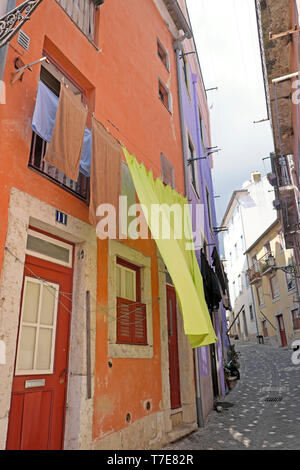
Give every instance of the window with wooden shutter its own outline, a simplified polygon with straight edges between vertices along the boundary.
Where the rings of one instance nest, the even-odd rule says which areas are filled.
[[[292,313],[293,329],[296,330],[300,330],[300,322],[299,309],[297,308],[295,309],[293,309],[291,313]]]
[[[61,6],[72,20],[83,33],[92,41],[94,41],[95,31],[95,11],[97,5],[102,5],[100,4],[104,2],[97,2],[93,0],[56,0]]]
[[[141,283],[140,268],[126,261],[117,258],[117,343],[147,345],[147,328],[146,305],[140,302],[141,298]]]
[[[174,168],[173,166],[162,152],[161,155],[161,164],[162,180],[165,185],[171,186],[173,190],[175,186],[174,181]]]

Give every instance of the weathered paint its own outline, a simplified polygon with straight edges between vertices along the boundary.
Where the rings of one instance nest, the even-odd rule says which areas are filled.
[[[25,53],[14,37],[9,48],[4,78],[6,86],[6,106],[0,105],[1,138],[0,143],[1,164],[0,169],[0,208],[2,219],[0,230],[0,270],[2,274],[1,288],[5,299],[1,313],[1,329],[7,337],[8,364],[0,372],[4,375],[0,414],[1,448],[5,447],[5,443],[18,320],[18,308],[21,290],[22,267],[11,263],[3,248],[7,242],[20,259],[24,259],[27,226],[32,219],[46,231],[58,233],[61,237],[76,243],[75,295],[72,316],[70,351],[70,370],[65,435],[65,448],[74,449],[115,447],[119,448],[154,447],[168,440],[166,433],[172,430],[168,398],[169,386],[162,373],[168,365],[161,360],[167,358],[166,327],[161,318],[166,313],[161,292],[165,287],[165,277],[159,269],[157,251],[153,240],[121,242],[123,247],[128,247],[150,260],[151,282],[151,298],[161,300],[152,304],[152,348],[147,357],[110,357],[109,350],[108,306],[112,284],[109,278],[109,245],[107,241],[97,241],[97,255],[95,229],[88,224],[88,208],[84,203],[28,167],[31,138],[31,126],[39,75],[39,65],[25,72],[22,81],[10,84],[16,56],[21,56],[24,63],[28,64],[42,57],[44,49],[85,90],[88,107],[113,135],[152,170],[155,177],[161,175],[160,154],[164,153],[174,167],[176,189],[184,194],[180,127],[177,92],[176,60],[173,48],[174,24],[169,28],[160,11],[167,17],[163,2],[148,0],[111,0],[103,5],[97,14],[98,28],[93,46],[54,0],[48,0],[41,4],[23,30],[31,39],[29,51]],[[93,300],[92,330],[91,335],[93,372],[92,377],[93,398],[86,400],[85,324],[84,320],[85,292],[90,289]],[[182,422],[195,426],[194,382],[192,374],[186,386],[186,406],[183,410]],[[158,77],[167,84],[172,95],[172,114],[164,107],[158,97]],[[183,373],[192,372],[192,356],[184,335],[181,356]],[[157,54],[157,36],[169,54],[170,72],[164,67]],[[65,230],[55,222],[55,208],[68,214],[69,225]],[[7,312],[11,312],[12,303],[14,314],[7,325]],[[126,422],[127,412],[131,417],[131,423]],[[80,262],[83,247],[85,260]],[[150,410],[144,405],[150,402]]]
[[[180,85],[182,97],[183,111],[185,127],[184,131],[186,138],[185,144],[187,149],[189,138],[194,146],[194,158],[203,158],[195,162],[199,189],[197,194],[191,182],[190,172],[188,170],[188,192],[191,205],[202,204],[204,208],[204,220],[201,229],[203,236],[202,242],[205,240],[208,245],[207,251],[210,258],[215,244],[218,250],[218,238],[213,229],[217,224],[214,200],[214,191],[211,172],[213,164],[213,158],[209,155],[205,160],[206,152],[206,148],[211,147],[210,123],[208,106],[204,83],[200,68],[195,54],[186,54],[187,76],[187,86],[182,71]],[[204,379],[211,376],[210,366],[203,358],[209,355],[209,349],[207,346],[205,352],[198,350],[202,395],[202,404],[204,417],[206,417],[213,405],[212,386],[211,380]],[[217,346],[218,351],[217,358],[218,375],[219,387],[221,394],[225,393],[223,366],[223,342],[226,347],[227,342],[225,326],[226,321],[224,308],[220,304],[220,314],[215,314],[215,323],[219,343]],[[183,53],[195,50],[195,46],[192,39],[183,41]],[[185,0],[178,1],[187,16]],[[201,113],[203,138],[201,138],[199,113]],[[200,266],[200,250],[199,249],[195,252]],[[206,194],[207,190],[210,198],[210,210],[208,206]],[[181,57],[181,64],[183,60]],[[212,261],[208,259],[211,264]]]

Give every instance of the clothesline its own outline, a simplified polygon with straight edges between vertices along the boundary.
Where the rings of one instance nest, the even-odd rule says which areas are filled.
[[[36,134],[40,136],[44,140],[49,143],[51,139],[54,126],[59,99],[60,98],[56,95],[40,80],[37,93],[36,104],[33,117],[32,128]],[[151,163],[153,169],[154,167],[160,176],[161,173],[161,167],[148,155],[126,136],[125,136],[115,124],[106,118],[106,120],[116,131],[122,138],[122,139],[115,136],[105,124],[95,117],[95,112],[89,109],[85,103],[84,106],[87,111],[97,123],[101,125],[118,143],[121,147],[125,145],[124,140],[137,150],[142,155],[146,158],[146,161]],[[92,130],[86,126],[80,165],[80,172],[89,178],[90,174],[91,148]],[[65,84],[68,89],[69,85]]]
[[[142,302],[134,302],[127,305],[130,307],[137,305],[133,310],[122,313],[118,315],[118,317],[109,314],[107,310],[117,310],[117,305],[115,304],[112,306],[99,306],[95,309],[90,311],[90,313],[96,313],[100,310],[106,311],[106,316],[112,319],[106,323],[110,324],[117,321],[119,323],[125,325],[138,324],[144,321],[144,319],[138,320],[133,321],[135,322],[128,322],[122,321],[122,317],[128,317],[129,313],[134,313],[141,310],[145,305],[149,305],[161,299],[158,297],[154,299],[147,299]],[[48,282],[37,275],[26,263],[21,261],[8,247],[5,247],[5,251],[6,251],[28,270],[31,274],[45,286],[48,291],[69,314],[72,315],[72,311],[59,299],[53,291],[53,286]],[[73,300],[69,293],[65,293],[59,290],[59,295],[65,298],[70,302],[74,301]],[[97,305],[97,300],[90,294],[90,296]],[[86,307],[78,304],[81,309],[85,311]],[[119,310],[124,311],[124,303]],[[91,328],[91,331],[95,330]]]

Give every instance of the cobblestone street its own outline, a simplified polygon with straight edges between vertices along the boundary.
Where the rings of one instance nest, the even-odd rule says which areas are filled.
[[[236,351],[240,352],[241,379],[236,386],[225,398],[222,412],[212,411],[204,428],[196,432],[184,439],[166,447],[171,450],[243,450],[265,449],[300,450],[300,366],[293,365],[291,358],[292,354],[291,350],[250,343],[236,342]]]

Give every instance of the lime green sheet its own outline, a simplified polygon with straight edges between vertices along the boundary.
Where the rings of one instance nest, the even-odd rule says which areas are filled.
[[[186,243],[192,243],[192,230],[189,210],[184,210],[184,206],[188,204],[187,200],[169,186],[164,186],[163,182],[158,178],[154,180],[152,171],[147,172],[143,164],[139,164],[134,156],[130,154],[124,146],[123,150],[140,203],[147,209],[148,214],[144,213],[148,225],[174,284],[184,323],[184,330],[188,337],[193,348],[215,343],[217,339],[205,300],[202,276],[199,268],[194,249],[186,251]],[[170,238],[165,240],[163,236],[157,236],[157,220],[151,217],[151,209],[153,204],[159,204],[164,218],[170,225]],[[176,227],[168,209],[174,204],[178,204],[182,210],[182,221],[185,225],[180,239],[176,239]]]

